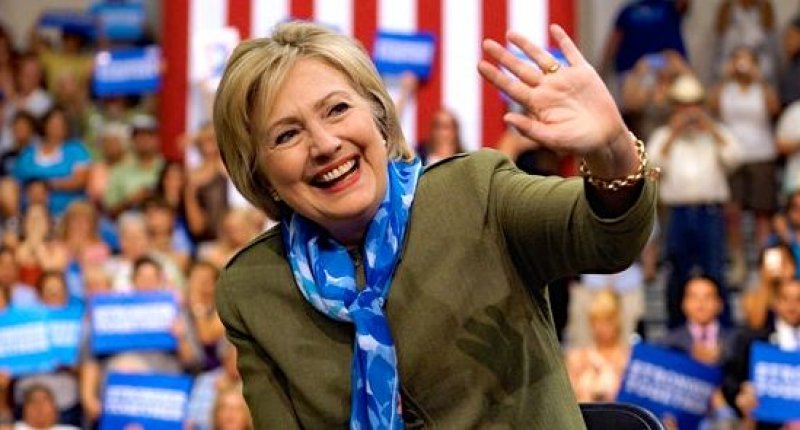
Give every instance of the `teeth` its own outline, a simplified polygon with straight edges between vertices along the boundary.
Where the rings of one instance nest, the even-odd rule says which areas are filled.
[[[336,168],[324,174],[323,174],[321,178],[322,182],[330,182],[336,180],[350,170],[355,164],[355,160],[351,160]]]

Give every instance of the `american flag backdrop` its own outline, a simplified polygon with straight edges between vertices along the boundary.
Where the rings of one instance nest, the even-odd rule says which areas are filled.
[[[481,56],[480,43],[485,37],[502,41],[507,30],[518,31],[537,43],[550,46],[547,30],[548,23],[558,23],[574,36],[577,21],[576,0],[179,0],[164,2],[162,35],[166,67],[162,105],[162,130],[165,144],[186,130],[193,130],[207,115],[202,108],[201,95],[194,89],[191,77],[196,75],[198,43],[202,43],[203,35],[228,27],[237,28],[241,39],[266,36],[275,24],[293,18],[306,19],[329,25],[360,40],[370,51],[376,31],[428,31],[436,36],[436,53],[431,77],[422,84],[402,115],[403,128],[411,145],[426,137],[433,113],[442,107],[452,110],[461,122],[462,139],[467,150],[494,145],[504,130],[501,118],[505,110],[505,103],[496,90],[481,80],[475,68]],[[389,91],[396,91],[396,83],[388,81]],[[168,152],[178,150],[166,144]],[[173,152],[172,156],[177,158],[181,155]]]

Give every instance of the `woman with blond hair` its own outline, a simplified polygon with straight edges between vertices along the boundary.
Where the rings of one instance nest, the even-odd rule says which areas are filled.
[[[588,310],[588,316],[592,334],[592,345],[568,351],[566,355],[566,366],[574,389],[579,402],[613,401],[620,386],[624,370],[630,355],[630,346],[627,339],[622,335],[621,322],[621,311],[620,300],[617,294],[610,290],[604,290],[596,295]]]
[[[228,336],[237,349],[244,390],[257,429],[323,428],[396,429],[407,427],[475,428],[579,428],[585,426],[565,372],[548,305],[547,282],[569,273],[618,270],[630,264],[648,236],[654,215],[655,186],[645,179],[648,169],[642,143],[630,135],[602,81],[560,26],[550,29],[571,65],[563,68],[548,52],[511,32],[508,38],[539,66],[523,61],[495,41],[484,41],[484,50],[499,66],[482,60],[478,70],[490,82],[526,108],[527,114],[507,114],[506,122],[545,146],[585,157],[584,177],[570,180],[526,175],[498,152],[482,151],[441,161],[425,170],[406,144],[393,103],[367,54],[352,39],[312,23],[294,22],[279,25],[270,37],[243,42],[232,54],[215,98],[214,122],[221,153],[232,180],[250,202],[281,223],[236,252],[221,274],[216,291],[217,306]],[[508,68],[518,79],[500,71]]]

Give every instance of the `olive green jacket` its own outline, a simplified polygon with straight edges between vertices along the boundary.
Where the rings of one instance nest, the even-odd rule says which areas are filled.
[[[525,175],[499,153],[488,150],[446,161],[428,169],[419,181],[404,252],[395,273],[387,304],[387,313],[397,350],[406,428],[480,429],[574,429],[584,427],[563,363],[548,304],[547,282],[567,274],[614,271],[624,268],[635,259],[651,231],[655,205],[655,186],[648,181],[633,208],[617,219],[599,219],[589,207],[581,179],[548,178]],[[306,302],[297,287],[285,255],[279,228],[260,236],[233,258],[219,278],[217,290],[218,309],[230,339],[239,351],[238,365],[244,382],[244,392],[257,429],[330,429],[347,427],[350,413],[350,375],[353,346],[353,326],[327,318]]]

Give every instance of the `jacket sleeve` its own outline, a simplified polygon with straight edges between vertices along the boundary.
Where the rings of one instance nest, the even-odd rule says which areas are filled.
[[[253,429],[301,429],[288,394],[288,382],[274,362],[249,334],[236,308],[234,297],[233,285],[226,283],[226,271],[223,271],[217,283],[216,298],[219,315],[226,329],[227,337],[235,347],[237,352],[237,366],[243,382],[244,395],[253,419]]]
[[[566,275],[582,273],[607,273],[619,271],[629,266],[639,254],[651,232],[655,214],[656,185],[650,180],[646,180],[637,201],[621,216],[614,218],[601,218],[591,208],[584,191],[584,180],[580,178],[565,179],[556,177],[543,177],[527,175],[508,163],[497,167],[492,180],[493,206],[511,254],[520,268],[535,275],[545,283]]]
[[[726,348],[722,363],[723,377],[722,385],[721,389],[726,402],[735,410],[739,416],[743,415],[741,411],[736,405],[735,400],[740,391],[742,382],[747,381],[748,377],[750,361],[750,347],[754,338],[748,333],[743,331],[736,334],[732,339],[728,349]]]

